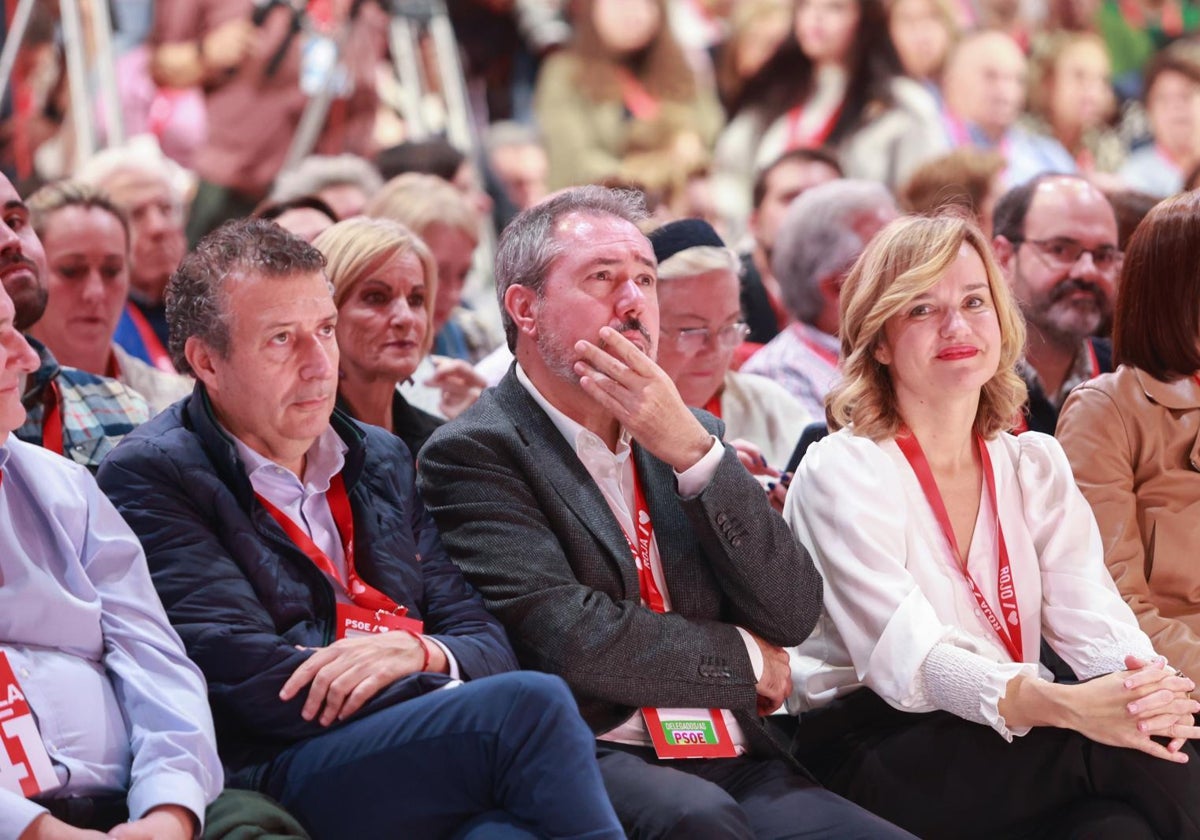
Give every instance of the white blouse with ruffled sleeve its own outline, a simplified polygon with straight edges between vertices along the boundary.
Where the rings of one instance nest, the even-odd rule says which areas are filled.
[[[1009,555],[1020,615],[1023,662],[1013,661],[977,604],[914,473],[893,439],[877,443],[846,428],[813,445],[802,462],[788,494],[784,517],[812,555],[825,581],[824,609],[816,630],[802,646],[791,650],[794,691],[787,705],[792,713],[804,712],[865,685],[894,707],[915,712],[944,710],[995,729],[1008,740],[1029,730],[1008,728],[996,708],[1010,680],[1019,675],[1051,677],[1038,663],[1042,636],[1082,679],[1124,669],[1125,655],[1152,658],[1154,650],[1105,569],[1099,533],[1089,506],[1076,487],[1065,455],[1054,437],[1032,432],[1016,437],[1003,433],[987,443],[995,474],[998,513]],[[966,566],[990,605],[998,606],[996,514],[984,490]]]

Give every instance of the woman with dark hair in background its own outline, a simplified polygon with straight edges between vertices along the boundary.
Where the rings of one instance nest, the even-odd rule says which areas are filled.
[[[748,214],[749,189],[754,170],[791,148],[828,146],[837,152],[847,177],[875,180],[894,188],[922,161],[945,150],[947,142],[940,126],[935,100],[919,83],[904,76],[896,50],[890,41],[883,0],[796,0],[793,33],[748,83],[731,113],[731,121],[718,142],[715,157],[723,214],[736,218]]]

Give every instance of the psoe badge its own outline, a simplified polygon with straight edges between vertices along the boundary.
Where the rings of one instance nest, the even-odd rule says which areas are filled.
[[[648,708],[641,709],[656,752],[660,759],[715,758],[735,757],[737,753],[720,709]]]
[[[60,785],[28,704],[4,652],[0,650],[0,788],[27,798],[55,789]]]

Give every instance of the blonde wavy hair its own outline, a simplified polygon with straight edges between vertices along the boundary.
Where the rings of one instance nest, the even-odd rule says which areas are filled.
[[[423,269],[426,289],[424,310],[426,314],[427,326],[422,354],[429,353],[434,340],[433,315],[437,284],[437,266],[431,252],[422,240],[408,228],[398,222],[388,219],[359,216],[339,222],[322,232],[311,244],[326,257],[326,272],[333,287],[334,303],[340,310],[356,285],[378,270],[391,259],[411,252],[416,255]]]
[[[855,433],[878,441],[897,435],[903,423],[897,408],[889,369],[875,358],[887,322],[915,299],[939,283],[964,246],[972,248],[982,259],[999,324],[1001,341],[998,371],[983,387],[974,427],[985,439],[1012,428],[1027,397],[1027,389],[1013,367],[1024,350],[1025,325],[981,229],[960,210],[946,210],[932,216],[903,216],[882,229],[871,241],[853,267],[842,288],[840,297],[842,378],[826,398],[830,430],[852,425]]]

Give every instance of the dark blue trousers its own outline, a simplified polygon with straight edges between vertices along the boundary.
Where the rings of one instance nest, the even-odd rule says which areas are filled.
[[[614,840],[625,837],[610,804],[594,758],[595,742],[563,680],[533,672],[515,672],[481,679],[404,702],[285,749],[269,768],[265,789],[301,821],[316,840],[323,838],[372,837],[440,838],[445,837],[548,837]]]

